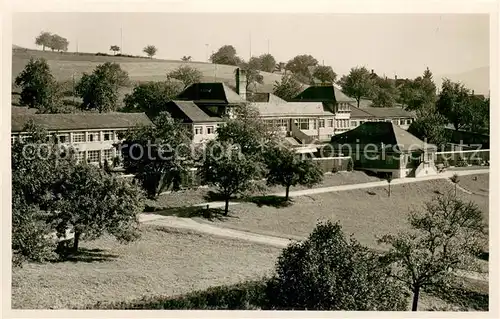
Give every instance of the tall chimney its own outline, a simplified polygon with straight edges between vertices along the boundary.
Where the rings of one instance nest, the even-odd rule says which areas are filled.
[[[244,101],[245,100],[247,99],[246,85],[247,83],[246,75],[246,71],[239,68],[237,68],[236,71],[236,91]]]

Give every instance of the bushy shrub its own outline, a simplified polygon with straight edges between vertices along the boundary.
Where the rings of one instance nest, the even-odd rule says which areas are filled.
[[[197,291],[179,296],[164,296],[148,298],[144,298],[136,301],[105,304],[100,303],[85,307],[88,309],[162,309],[179,310],[186,309],[213,310],[217,309],[222,310],[237,310],[260,309],[267,308],[266,287],[266,279],[256,281],[249,281],[232,285],[212,287],[205,290]]]
[[[456,167],[464,167],[468,166],[468,163],[466,159],[465,158],[461,158],[459,159],[458,159],[456,163]]]
[[[318,224],[306,241],[293,244],[284,249],[277,263],[277,275],[270,281],[268,295],[270,299],[270,303],[275,309],[338,310],[376,310],[406,310],[408,294],[404,288],[387,275],[388,269],[380,263],[377,256],[351,238],[350,240],[345,238],[340,225],[328,222]]]

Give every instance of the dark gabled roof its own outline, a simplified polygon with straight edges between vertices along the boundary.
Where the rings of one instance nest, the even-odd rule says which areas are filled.
[[[176,100],[188,100],[193,101],[197,103],[230,104],[242,104],[246,102],[234,91],[230,88],[224,83],[220,82],[216,82],[214,83],[194,83],[188,87],[176,97]]]
[[[351,145],[360,145],[360,149],[363,150],[363,146],[368,144],[375,145],[368,150],[376,148],[380,151],[382,147],[389,151],[404,152],[428,149],[433,149],[437,148],[433,144],[428,144],[411,134],[397,126],[389,122],[367,122],[355,128],[342,134],[334,135],[331,140],[331,143],[335,145],[340,145],[344,144]],[[351,147],[352,150],[357,149]]]
[[[146,125],[152,125],[151,121],[145,113],[124,113],[115,112],[111,113],[84,113],[62,114],[12,114],[11,132],[21,132],[30,119],[47,130],[52,131],[79,130],[90,129],[104,129],[131,128]]]
[[[198,122],[219,122],[223,120],[219,117],[209,114],[197,105],[192,101],[186,101],[174,100],[169,102],[169,110],[173,104],[193,123]]]
[[[294,101],[323,102],[324,103],[347,102],[356,102],[356,100],[342,93],[341,89],[334,85],[322,85],[318,86],[311,86],[307,88],[291,100]]]
[[[402,108],[398,107],[390,107],[386,108],[382,107],[365,107],[359,109],[367,113],[371,114],[377,118],[399,118],[403,117],[408,118],[413,118],[416,116],[412,113],[407,111]]]

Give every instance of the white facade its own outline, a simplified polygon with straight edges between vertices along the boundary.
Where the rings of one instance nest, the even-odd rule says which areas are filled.
[[[188,126],[192,132],[193,136],[193,143],[198,144],[205,143],[216,138],[217,129],[222,123],[211,122],[210,123],[206,123],[184,124]]]

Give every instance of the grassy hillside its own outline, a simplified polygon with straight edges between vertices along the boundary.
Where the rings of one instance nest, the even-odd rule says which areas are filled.
[[[42,57],[46,59],[55,77],[60,81],[71,81],[74,74],[76,80],[85,72],[90,73],[98,65],[107,62],[115,62],[120,64],[121,68],[127,71],[132,82],[153,81],[159,81],[164,80],[167,73],[184,64],[189,65],[198,69],[203,73],[203,81],[210,82],[214,81],[223,82],[235,86],[234,72],[235,66],[217,65],[201,62],[188,62],[142,58],[117,57],[109,56],[97,56],[93,54],[60,53],[48,51],[43,51],[24,49],[14,49],[12,60],[12,77],[13,81],[22,70],[28,62],[31,57],[38,58]],[[264,84],[257,87],[258,91],[268,92],[272,91],[274,82],[280,79],[282,75],[263,72],[264,80]]]

